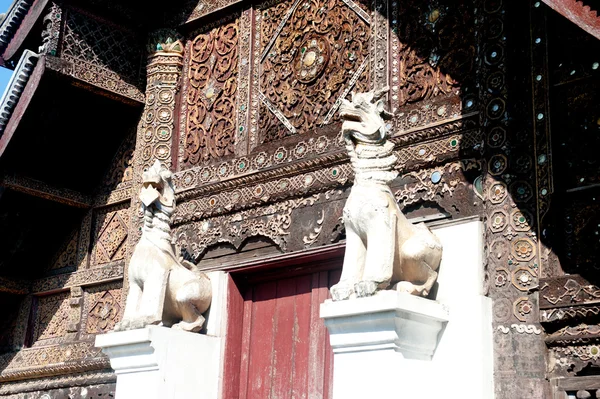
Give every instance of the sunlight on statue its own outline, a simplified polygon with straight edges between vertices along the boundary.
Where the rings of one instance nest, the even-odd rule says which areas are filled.
[[[346,229],[346,250],[340,282],[331,288],[331,295],[335,301],[358,297],[372,296],[377,291],[393,286],[397,290],[416,295],[427,296],[436,280],[443,249],[438,238],[423,224],[412,225],[400,210],[389,185],[399,174],[394,169],[398,158],[393,154],[394,144],[387,140],[384,118],[388,119],[392,116],[384,110],[384,98],[388,88],[374,92],[353,94],[352,101],[344,100],[340,107],[340,114],[343,122],[342,132],[355,175],[354,185],[344,208],[343,218]]]
[[[171,240],[170,218],[175,208],[175,199],[171,172],[163,168],[158,160],[143,174],[143,184],[140,194],[144,216],[144,223],[141,237],[133,252],[128,268],[129,288],[123,320],[116,326],[115,330],[127,330],[160,324],[187,331],[198,332],[206,321],[202,315],[210,305],[212,297],[211,284],[209,278],[191,263],[177,259],[175,248]]]

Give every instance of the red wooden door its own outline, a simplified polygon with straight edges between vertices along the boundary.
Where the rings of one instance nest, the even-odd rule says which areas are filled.
[[[225,389],[227,399],[318,399],[331,397],[332,362],[333,357],[329,343],[329,337],[323,322],[319,317],[319,306],[329,295],[328,288],[339,280],[340,270],[327,270],[257,282],[246,286],[243,290],[243,318],[239,362],[239,392]],[[237,356],[228,356],[229,360],[236,360]]]

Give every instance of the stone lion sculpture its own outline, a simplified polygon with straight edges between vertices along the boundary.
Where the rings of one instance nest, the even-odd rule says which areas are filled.
[[[171,181],[172,173],[163,168],[157,160],[143,175],[143,184],[140,195],[144,216],[144,223],[141,237],[133,252],[128,269],[129,287],[123,319],[116,327],[116,331],[140,328],[150,325],[160,324],[187,331],[198,332],[206,321],[202,315],[210,306],[212,297],[211,283],[206,274],[198,271],[192,263],[178,260],[174,246],[171,241],[170,219],[175,207],[174,189]]]
[[[376,291],[390,287],[416,295],[427,296],[437,278],[437,272],[442,256],[442,247],[438,238],[423,224],[412,225],[399,209],[389,185],[398,173],[394,169],[398,158],[393,154],[394,144],[387,140],[384,118],[392,117],[385,111],[383,98],[388,88],[378,91],[352,95],[352,101],[344,100],[340,107],[340,114],[343,122],[342,132],[355,174],[354,184],[343,211],[343,218],[346,229],[346,248],[341,279],[331,290],[333,300],[342,300],[354,297],[372,296]]]

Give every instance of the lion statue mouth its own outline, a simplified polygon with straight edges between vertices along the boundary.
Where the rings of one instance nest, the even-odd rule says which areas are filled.
[[[339,109],[340,116],[343,122],[342,126],[342,130],[344,137],[358,143],[365,143],[374,144],[382,142],[385,139],[386,133],[384,120],[392,117],[385,109],[384,97],[388,90],[387,87],[377,91],[365,93],[352,93],[351,101],[343,99]]]
[[[174,206],[174,190],[171,182],[172,174],[167,170],[163,169],[159,161],[157,159],[154,164],[143,173],[142,180],[142,187],[140,195],[140,199],[145,206],[149,207],[158,200],[161,205],[168,206]]]

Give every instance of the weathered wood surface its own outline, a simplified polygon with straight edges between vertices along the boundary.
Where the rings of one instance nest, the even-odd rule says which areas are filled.
[[[246,287],[244,298],[242,332],[230,336],[228,340],[226,364],[237,362],[237,376],[233,372],[233,366],[226,366],[225,398],[256,399],[285,398],[289,399],[304,398],[330,398],[332,371],[332,357],[327,331],[319,315],[319,306],[329,295],[328,288],[339,279],[339,268],[334,270],[314,271],[294,276],[260,281]],[[230,311],[239,312],[239,300],[230,300]],[[241,340],[241,357],[236,354],[237,346],[233,340]],[[226,386],[229,384],[239,388],[239,393]],[[231,381],[228,377],[239,377],[239,381]]]

